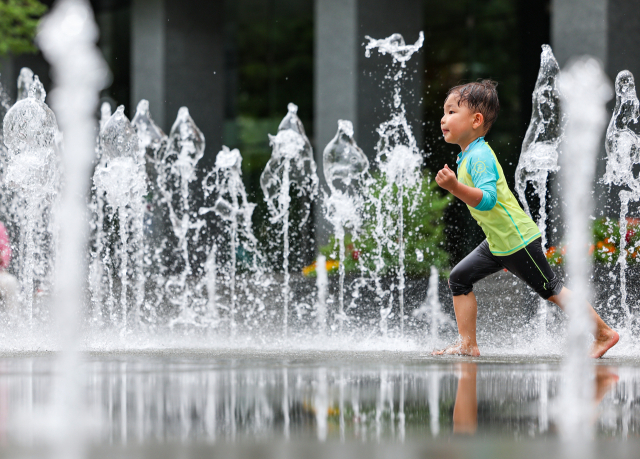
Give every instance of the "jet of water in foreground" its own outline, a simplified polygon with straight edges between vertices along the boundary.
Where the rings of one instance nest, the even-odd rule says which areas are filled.
[[[123,332],[127,330],[129,314],[132,310],[135,314],[135,325],[140,326],[144,299],[143,244],[143,218],[144,214],[143,197],[146,191],[146,179],[144,167],[144,150],[140,149],[139,140],[132,125],[124,114],[124,106],[120,106],[104,125],[100,134],[100,141],[102,148],[102,156],[93,176],[98,203],[97,212],[106,216],[106,224],[111,226],[111,232],[115,234],[115,223],[117,219],[119,239],[113,255],[108,245],[103,246],[104,252],[95,254],[106,265],[102,271],[108,277],[99,279],[94,288],[101,290],[103,285],[110,285],[107,299],[103,302],[109,305],[109,323],[116,323],[114,315],[113,282],[110,278],[116,270],[120,286],[120,316]],[[104,228],[97,227],[98,239],[105,240],[100,235]],[[98,299],[98,304],[104,303]]]
[[[620,267],[621,291],[621,306],[625,314],[625,328],[631,332],[632,320],[632,314],[627,301],[626,269],[627,263],[626,237],[627,231],[627,217],[629,202],[640,200],[640,179],[634,177],[633,169],[635,164],[640,164],[640,137],[632,128],[638,129],[638,122],[640,115],[640,103],[638,99],[633,75],[625,69],[617,75],[615,83],[616,103],[606,134],[605,146],[607,154],[606,172],[602,179],[604,184],[623,186],[630,188],[621,190],[618,195],[621,203],[619,222],[620,236],[620,250],[618,260]]]
[[[561,75],[559,85],[563,95],[563,106],[569,120],[566,129],[566,143],[563,148],[562,167],[563,189],[568,191],[565,197],[566,235],[569,242],[567,250],[567,271],[573,293],[566,308],[569,319],[567,331],[567,353],[563,363],[564,381],[562,392],[560,423],[561,432],[571,448],[582,448],[583,451],[573,451],[574,457],[585,457],[590,447],[586,444],[592,437],[593,364],[588,356],[588,348],[594,324],[586,305],[590,298],[589,280],[591,265],[587,249],[591,241],[589,218],[593,209],[592,193],[596,162],[602,133],[607,118],[606,103],[611,97],[611,88],[599,62],[592,58],[584,57],[572,63]]]
[[[361,216],[364,206],[364,197],[363,192],[364,180],[368,173],[369,163],[365,153],[355,144],[353,126],[350,121],[338,120],[338,133],[323,150],[323,162],[324,174],[331,193],[328,197],[325,193],[324,200],[325,211],[328,221],[332,223],[339,248],[339,309],[338,316],[341,326],[345,319],[344,310],[345,246],[344,241],[345,229],[351,230],[351,234],[355,237],[361,226]]]
[[[292,185],[296,185],[298,197],[306,197],[308,201],[303,204],[302,219],[300,227],[306,223],[310,213],[310,202],[317,196],[318,186],[318,180],[312,147],[305,133],[303,125],[297,115],[298,107],[291,102],[288,106],[288,112],[281,122],[275,136],[269,135],[272,154],[260,178],[261,187],[264,193],[264,197],[271,215],[270,220],[272,224],[282,225],[284,282],[283,291],[283,323],[285,336],[288,328],[288,313],[290,290],[289,282],[290,278],[289,266],[290,218]]]
[[[19,242],[17,253],[19,264],[17,271],[21,286],[22,301],[25,305],[28,322],[33,324],[35,306],[34,299],[36,289],[49,292],[52,284],[52,265],[55,259],[56,236],[52,219],[52,214],[59,186],[60,179],[56,141],[59,132],[55,115],[44,102],[46,95],[42,85],[36,75],[30,85],[28,97],[17,102],[6,114],[3,125],[4,142],[8,149],[8,157],[5,184],[16,192],[16,199],[14,208],[20,229]]]
[[[53,429],[49,432],[56,445],[56,455],[61,458],[70,459],[81,457],[84,445],[83,432],[78,430],[78,426],[84,425],[81,404],[81,382],[77,350],[80,343],[80,320],[83,310],[84,284],[87,277],[86,262],[86,248],[88,232],[86,213],[86,195],[95,145],[95,122],[94,117],[98,104],[99,93],[106,83],[108,71],[97,46],[98,31],[90,5],[86,0],[58,0],[49,14],[42,20],[37,42],[52,67],[52,76],[55,86],[51,96],[64,136],[64,147],[61,160],[65,175],[65,183],[61,190],[62,194],[59,220],[60,230],[60,250],[56,272],[56,311],[63,352],[60,357],[59,377],[55,381],[57,389],[54,401],[57,407],[50,425]]]
[[[377,147],[376,161],[383,176],[382,190],[374,190],[375,182],[371,181],[369,196],[378,196],[370,201],[375,208],[376,224],[374,232],[378,247],[375,256],[375,270],[373,277],[376,284],[376,292],[382,303],[380,310],[381,318],[380,325],[383,333],[387,332],[387,319],[391,313],[393,305],[391,293],[388,307],[383,307],[385,294],[380,285],[379,274],[385,267],[382,253],[385,247],[397,252],[399,264],[398,275],[398,296],[400,323],[400,333],[404,335],[404,293],[405,283],[404,212],[405,200],[411,213],[417,208],[422,198],[421,193],[415,191],[419,189],[422,181],[421,167],[423,162],[421,153],[406,117],[406,109],[401,97],[401,86],[404,76],[406,63],[414,53],[422,47],[424,33],[420,32],[420,37],[414,45],[406,46],[401,34],[394,34],[386,39],[378,40],[366,37],[369,41],[366,48],[367,58],[372,49],[377,49],[380,54],[391,54],[395,64],[400,64],[400,69],[392,68],[394,85],[394,89],[391,119],[381,124],[377,130],[380,137]]]

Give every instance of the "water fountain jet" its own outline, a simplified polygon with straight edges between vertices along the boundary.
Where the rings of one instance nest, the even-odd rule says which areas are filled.
[[[630,201],[640,201],[640,178],[634,176],[633,168],[636,164],[640,164],[640,135],[633,131],[634,125],[637,131],[640,114],[640,103],[637,96],[634,78],[631,72],[624,70],[617,75],[615,83],[616,104],[606,132],[605,145],[607,156],[606,171],[601,180],[604,184],[622,186],[627,187],[619,191],[620,209],[619,223],[620,237],[619,254],[617,262],[620,267],[620,282],[621,306],[624,313],[624,327],[630,332],[632,325],[632,312],[627,300],[627,284],[626,279],[627,257],[627,216]]]
[[[324,175],[331,194],[324,197],[325,212],[327,219],[334,226],[334,232],[339,249],[339,286],[338,293],[339,301],[338,318],[341,328],[345,318],[344,308],[345,250],[345,228],[351,231],[352,236],[356,237],[361,225],[361,216],[364,206],[364,198],[363,189],[368,172],[369,162],[365,153],[355,144],[353,126],[350,121],[339,120],[337,134],[324,149],[323,156]]]
[[[288,112],[281,122],[275,136],[269,135],[270,143],[273,149],[272,154],[260,178],[261,185],[270,214],[270,223],[282,225],[284,282],[283,289],[283,328],[285,337],[288,332],[288,314],[290,291],[290,277],[289,264],[291,188],[293,184],[297,185],[298,197],[305,197],[310,201],[314,200],[318,190],[318,178],[316,174],[316,166],[311,145],[305,133],[303,125],[297,115],[298,107],[290,102],[288,106]],[[299,228],[305,224],[310,214],[310,203],[305,203]]]
[[[394,88],[391,119],[383,123],[376,129],[380,138],[377,145],[376,161],[379,169],[384,178],[384,184],[374,202],[377,223],[375,233],[378,244],[374,277],[379,298],[384,297],[378,274],[384,267],[382,256],[383,246],[397,246],[398,260],[398,294],[400,334],[404,335],[405,248],[404,243],[404,203],[408,201],[410,212],[416,209],[421,199],[420,193],[409,194],[409,191],[418,187],[421,181],[422,156],[411,128],[406,118],[406,109],[401,97],[401,84],[405,71],[406,63],[423,45],[423,32],[420,32],[418,41],[413,45],[406,45],[400,34],[394,34],[384,39],[376,40],[369,37],[365,55],[369,57],[372,49],[376,49],[381,54],[391,54],[394,64],[400,64],[400,68],[393,77]],[[393,295],[389,296],[389,307],[380,307],[381,319],[380,324],[384,334],[387,329],[387,319],[391,313],[393,305]],[[396,226],[397,244],[389,239],[391,225]],[[372,182],[369,194],[374,195]],[[385,215],[384,211],[388,207],[392,209]]]
[[[532,217],[525,191],[528,183],[531,183],[539,201],[539,214],[536,223],[540,229],[543,252],[547,247],[547,185],[550,174],[558,171],[559,146],[563,137],[563,124],[560,103],[560,95],[557,82],[560,71],[559,66],[549,45],[543,45],[540,61],[540,67],[535,87],[532,96],[532,113],[530,123],[526,132],[515,174],[515,188],[521,203],[526,213]],[[548,309],[546,300],[540,299],[538,312],[539,318],[540,339],[545,339],[546,333]]]

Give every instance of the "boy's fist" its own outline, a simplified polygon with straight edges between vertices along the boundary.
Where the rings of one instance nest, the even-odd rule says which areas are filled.
[[[451,192],[456,186],[458,182],[455,174],[445,163],[445,167],[439,171],[435,178],[438,185],[442,188],[446,190]]]

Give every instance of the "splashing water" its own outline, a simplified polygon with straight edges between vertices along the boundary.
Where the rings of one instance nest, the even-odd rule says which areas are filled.
[[[90,248],[89,287],[91,295],[92,319],[94,323],[106,324],[102,309],[106,305],[107,311],[113,311],[113,295],[108,293],[113,291],[113,277],[104,272],[109,263],[103,257],[107,244],[107,233],[104,229],[104,193],[96,193],[95,182],[93,185],[90,206],[90,210],[94,217],[91,221],[91,232],[90,239],[92,243]],[[99,162],[102,158],[103,147],[100,134],[111,117],[111,106],[107,101],[101,105],[98,135],[96,141],[96,161]],[[108,287],[108,292],[104,289]]]
[[[55,230],[52,221],[52,213],[60,181],[56,140],[59,133],[55,115],[43,101],[46,94],[37,76],[30,87],[28,97],[17,102],[6,114],[3,126],[4,142],[8,149],[8,155],[5,185],[15,191],[17,204],[14,208],[20,229],[18,255],[19,264],[17,271],[21,286],[21,300],[25,305],[29,323],[33,325],[36,288],[40,291],[49,291],[52,284],[52,265],[55,258]]]
[[[291,189],[293,184],[297,185],[298,197],[306,197],[309,202],[304,202],[300,229],[306,222],[310,213],[310,202],[317,196],[318,186],[318,180],[312,147],[305,133],[303,125],[297,115],[298,107],[290,102],[288,106],[288,112],[281,122],[275,136],[269,135],[272,154],[260,178],[261,187],[264,193],[264,197],[271,215],[270,223],[282,225],[284,282],[283,289],[283,327],[286,336],[288,325],[288,311],[290,291],[289,254]]]
[[[0,128],[0,186],[2,189],[3,199],[0,200],[0,221],[4,222],[7,227],[9,234],[17,233],[18,229],[13,227],[16,220],[14,213],[15,206],[14,203],[17,199],[16,194],[11,188],[6,186],[5,178],[7,166],[8,156],[7,148],[4,142],[3,130]],[[6,114],[11,107],[10,99],[4,87],[0,83],[0,119],[3,120]]]
[[[426,297],[422,305],[417,309],[413,311],[412,316],[419,318],[423,318],[429,322],[429,326],[431,342],[430,347],[435,348],[438,346],[439,334],[439,329],[444,325],[455,326],[450,317],[442,311],[442,306],[439,299],[439,274],[436,266],[431,266],[429,282]]]
[[[339,307],[338,316],[341,326],[345,319],[344,307],[345,249],[344,240],[346,228],[350,229],[353,236],[356,236],[361,226],[361,217],[364,206],[363,188],[365,179],[368,174],[369,162],[365,154],[357,145],[353,137],[354,133],[352,122],[343,120],[338,120],[338,132],[325,148],[323,154],[323,162],[324,174],[330,190],[330,196],[324,195],[324,201],[325,213],[328,220],[332,224],[339,249]]]
[[[559,155],[558,149],[563,137],[563,125],[561,116],[560,95],[557,85],[557,81],[560,71],[558,64],[549,45],[543,45],[540,62],[540,67],[535,87],[532,96],[532,113],[531,120],[524,139],[515,175],[515,189],[526,213],[531,217],[531,214],[525,192],[528,183],[531,183],[539,201],[539,214],[536,222],[540,230],[542,238],[542,247],[545,251],[547,244],[546,236],[547,230],[547,186],[549,174],[559,171],[558,160]],[[539,330],[538,336],[543,340],[546,338],[548,309],[547,300],[540,299],[538,308]]]
[[[177,273],[171,276],[165,284],[166,288],[167,300],[177,307],[179,316],[185,312],[191,296],[191,291],[187,287],[187,282],[193,273],[189,252],[189,240],[196,242],[200,231],[204,224],[191,209],[191,200],[190,185],[196,178],[196,166],[204,154],[205,144],[204,136],[191,117],[186,107],[181,107],[169,135],[168,145],[159,163],[158,177],[157,182],[161,197],[160,203],[167,208],[173,234],[177,240],[177,256],[181,263],[176,269]]]
[[[381,55],[390,54],[393,58],[394,62],[400,63],[402,68],[406,67],[406,62],[409,61],[413,54],[420,50],[424,41],[424,33],[421,31],[418,39],[414,45],[406,45],[403,37],[400,33],[395,33],[388,37],[383,39],[374,39],[367,35],[365,38],[369,41],[366,46],[365,51],[365,56],[370,58],[371,50],[376,49]]]
[[[326,266],[326,257],[320,254],[317,258],[316,265],[317,281],[316,283],[318,295],[316,311],[317,313],[317,321],[320,333],[322,334],[326,334],[327,322],[327,306],[328,278]]]
[[[20,101],[29,97],[29,90],[33,83],[34,77],[34,73],[29,67],[25,67],[20,70],[19,76],[17,82],[17,96],[16,101]]]
[[[589,299],[590,288],[588,283],[591,267],[587,251],[591,238],[588,219],[594,205],[591,194],[599,143],[606,120],[606,103],[611,97],[610,84],[599,63],[595,59],[586,57],[572,63],[561,75],[559,83],[568,120],[562,160],[564,189],[572,191],[566,195],[565,211],[568,238],[571,242],[567,249],[567,272],[572,284],[572,294],[566,307],[569,320],[567,331],[567,354],[563,364],[565,382],[562,393],[562,415],[560,421],[561,432],[571,447],[581,448],[586,452],[589,447],[585,446],[592,437],[592,384],[593,366],[588,356],[589,335],[595,326],[586,306]],[[573,450],[574,455],[583,456]]]
[[[217,247],[214,243],[207,257],[205,264],[205,278],[207,293],[207,306],[206,313],[211,317],[214,322],[219,319],[219,314],[217,304],[217,295],[216,291],[217,275],[217,268],[216,257]]]
[[[225,231],[228,240],[225,245],[230,255],[228,274],[229,280],[230,321],[232,333],[235,333],[237,301],[237,255],[240,250],[251,258],[250,265],[250,271],[255,277],[254,281],[257,281],[262,263],[258,253],[258,242],[253,233],[252,226],[252,216],[256,205],[249,202],[242,178],[242,158],[238,149],[231,150],[224,145],[216,158],[215,168],[203,179],[203,186],[205,198],[213,197],[215,203],[213,207],[203,207],[199,209],[200,216],[212,211],[227,224]],[[243,292],[248,290],[245,279],[240,287]],[[249,304],[256,303],[252,300]]]
[[[374,235],[377,241],[377,251],[375,255],[375,268],[372,274],[376,287],[381,316],[380,325],[383,333],[387,332],[387,320],[393,308],[393,295],[389,292],[388,306],[384,306],[385,293],[380,284],[379,274],[385,266],[382,254],[385,246],[397,254],[399,263],[398,276],[398,296],[400,323],[400,333],[404,335],[404,295],[405,283],[404,212],[405,200],[411,214],[418,206],[422,198],[421,193],[410,192],[420,187],[422,178],[421,169],[423,161],[410,125],[406,118],[406,111],[401,95],[401,84],[405,71],[406,63],[423,45],[423,35],[421,31],[418,41],[413,45],[406,46],[401,35],[395,34],[381,40],[375,40],[369,37],[365,56],[370,56],[371,50],[377,49],[380,54],[391,54],[394,64],[400,64],[400,69],[393,75],[394,89],[391,119],[381,124],[376,131],[380,137],[377,147],[376,162],[384,179],[384,184],[377,197],[371,200],[376,217],[376,224]],[[374,196],[374,182],[370,180],[369,195]],[[397,233],[397,239],[388,236]]]
[[[522,149],[515,175],[516,181],[515,187],[525,211],[531,216],[525,193],[527,183],[531,182],[539,200],[540,206],[539,217],[537,223],[541,231],[543,248],[546,248],[546,205],[547,181],[549,173],[558,171],[558,148],[562,140],[562,124],[560,106],[560,93],[557,87],[557,80],[560,70],[557,62],[549,45],[543,45],[540,68],[534,91],[532,95],[532,117],[523,142]]]
[[[638,121],[640,114],[640,103],[637,96],[634,78],[631,72],[624,70],[617,75],[615,83],[616,105],[606,133],[605,146],[607,157],[606,172],[602,179],[604,184],[623,186],[630,188],[621,190],[619,196],[621,205],[619,221],[620,235],[620,250],[617,262],[620,266],[621,294],[621,307],[625,314],[625,328],[630,331],[632,324],[632,313],[630,307],[627,303],[627,286],[626,278],[627,256],[626,243],[628,206],[630,201],[640,201],[640,179],[635,177],[633,171],[634,165],[640,164],[640,137],[634,130],[638,130]]]
[[[140,149],[139,141],[134,128],[124,114],[124,106],[120,106],[104,125],[100,134],[101,158],[93,177],[98,202],[96,219],[103,220],[99,214],[103,214],[106,218],[101,227],[97,226],[98,242],[107,239],[101,233],[106,225],[113,227],[117,219],[119,240],[113,255],[106,244],[101,244],[103,251],[95,254],[105,265],[101,271],[108,277],[96,279],[94,296],[98,305],[106,304],[111,324],[115,323],[114,293],[112,277],[117,270],[120,290],[119,310],[123,333],[127,330],[130,310],[135,313],[135,325],[139,326],[142,318],[144,295],[143,253],[144,249],[143,224],[144,211],[143,198],[146,191],[146,180],[144,168],[144,150]],[[101,298],[102,285],[109,285],[108,297]],[[116,234],[115,227],[110,232]]]
[[[146,288],[147,295],[145,300],[149,314],[149,323],[158,322],[158,313],[162,308],[164,299],[163,290],[167,276],[167,261],[172,255],[169,251],[170,244],[168,232],[172,230],[166,225],[170,221],[167,206],[161,203],[161,195],[158,183],[159,174],[163,166],[161,160],[166,151],[168,137],[155,123],[151,116],[148,101],[143,99],[138,104],[135,115],[131,122],[138,136],[140,149],[143,153],[146,166],[147,191],[144,220],[144,268],[147,287]]]

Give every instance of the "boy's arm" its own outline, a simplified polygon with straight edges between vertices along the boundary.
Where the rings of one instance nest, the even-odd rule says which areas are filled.
[[[445,168],[441,169],[436,176],[436,183],[442,188],[448,191],[468,205],[475,208],[479,205],[483,198],[484,193],[481,189],[464,185],[458,181],[454,172],[445,164]]]
[[[471,187],[459,182],[454,172],[445,164],[445,168],[440,170],[436,176],[436,183],[466,204],[479,210],[491,210],[496,205],[497,197],[496,182],[498,177],[494,170],[488,169],[483,162],[481,168],[472,167],[471,178],[477,187]]]

